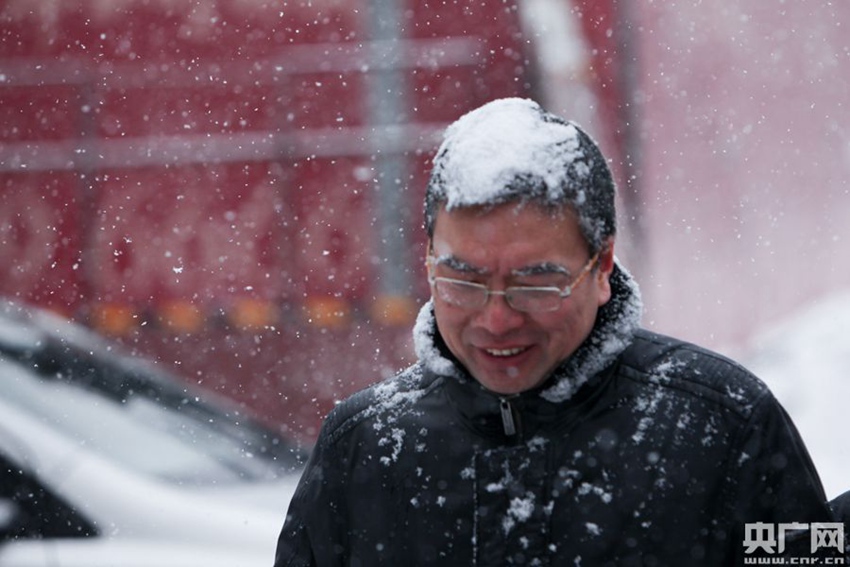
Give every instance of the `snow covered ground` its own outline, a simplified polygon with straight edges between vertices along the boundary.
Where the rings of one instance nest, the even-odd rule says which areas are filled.
[[[750,353],[741,361],[764,380],[791,415],[806,443],[823,481],[828,497],[832,498],[850,489],[850,418],[847,413],[850,406],[850,296],[850,290],[820,299],[801,312],[790,316],[781,324],[758,336]]]

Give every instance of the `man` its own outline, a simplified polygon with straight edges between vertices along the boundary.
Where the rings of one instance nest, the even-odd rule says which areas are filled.
[[[392,565],[731,565],[748,553],[779,551],[750,533],[750,550],[745,545],[746,523],[831,522],[818,476],[792,423],[763,384],[738,365],[704,349],[639,329],[641,305],[637,285],[615,259],[614,181],[599,149],[583,131],[527,100],[507,99],[490,102],[451,125],[435,158],[426,196],[427,270],[433,298],[421,310],[414,331],[418,362],[397,376],[353,396],[336,407],[326,421],[291,506],[279,540],[275,566]]]

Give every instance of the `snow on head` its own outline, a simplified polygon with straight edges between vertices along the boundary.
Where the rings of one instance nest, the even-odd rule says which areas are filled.
[[[563,191],[563,179],[566,169],[563,165],[582,157],[576,128],[571,124],[541,121],[539,108],[531,101],[520,99],[502,99],[463,116],[448,129],[442,148],[446,149],[444,176],[448,208],[498,202],[518,176],[524,176],[543,183],[552,200],[559,200]]]
[[[544,111],[537,103],[527,99],[510,98],[493,101],[463,116],[447,128],[443,142],[436,155],[426,195],[426,227],[431,235],[438,207],[443,204],[447,209],[476,206],[491,206],[511,201],[533,201],[548,207],[571,206],[578,214],[584,236],[594,249],[599,249],[604,239],[615,233],[614,186],[612,176],[598,147],[577,125]]]

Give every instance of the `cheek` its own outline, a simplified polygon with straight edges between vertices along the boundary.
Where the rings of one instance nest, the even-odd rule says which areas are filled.
[[[557,343],[558,348],[569,351],[574,350],[590,333],[595,322],[598,309],[595,302],[588,297],[588,301],[572,304],[563,312],[557,320],[550,321],[545,328],[549,330],[552,340]]]
[[[435,305],[435,315],[437,327],[445,342],[451,347],[456,338],[460,333],[464,326],[463,318],[453,310],[444,306],[439,305]]]

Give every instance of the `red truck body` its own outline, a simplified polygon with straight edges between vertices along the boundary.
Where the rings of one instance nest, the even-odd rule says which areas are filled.
[[[0,5],[0,250],[4,256],[0,293],[59,311],[116,337],[194,381],[244,402],[252,411],[308,441],[333,401],[400,368],[411,360],[410,325],[427,292],[422,272],[421,201],[430,160],[445,124],[493,97],[534,95],[532,44],[524,33],[514,2],[341,2],[329,0],[284,4],[255,0],[77,0],[1,0]]]

